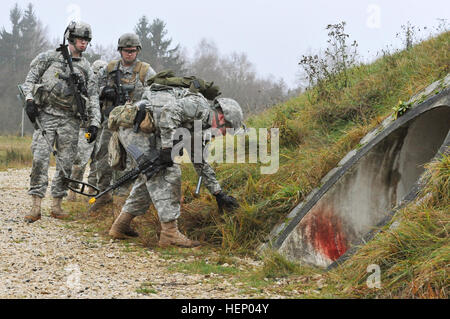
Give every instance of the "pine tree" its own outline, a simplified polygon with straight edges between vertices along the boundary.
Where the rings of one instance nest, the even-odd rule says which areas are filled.
[[[11,30],[9,33],[3,26],[0,32],[0,71],[2,75],[2,81],[0,81],[0,100],[3,102],[0,107],[0,112],[8,116],[1,116],[0,127],[4,130],[10,133],[19,129],[17,124],[20,123],[21,110],[18,106],[18,102],[16,98],[17,84],[23,82],[28,71],[30,63],[36,55],[48,48],[49,43],[46,37],[46,32],[42,25],[35,15],[33,5],[29,4],[24,13],[17,4],[10,10],[10,16]],[[31,130],[31,125],[27,127]]]
[[[142,45],[142,51],[140,54],[140,59],[149,63],[157,72],[166,69],[171,69],[177,74],[181,74],[185,72],[184,68],[185,62],[181,55],[180,45],[177,45],[173,48],[169,48],[172,43],[172,39],[166,39],[167,33],[165,22],[157,18],[150,24],[147,16],[142,16],[135,28],[135,32],[140,38]]]

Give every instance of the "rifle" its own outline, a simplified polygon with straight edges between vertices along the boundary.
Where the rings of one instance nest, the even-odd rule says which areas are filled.
[[[86,112],[85,99],[82,95],[87,96],[87,90],[84,82],[82,78],[74,72],[72,57],[71,56],[68,49],[68,44],[65,44],[65,38],[64,36],[63,43],[55,50],[61,53],[68,66],[70,71],[68,77],[58,73],[57,76],[67,82],[70,88],[74,95],[77,107],[77,110],[80,116],[84,128],[88,120]],[[86,138],[89,139],[90,138],[90,134],[86,132]]]
[[[157,173],[166,167],[166,165],[157,164],[157,160],[160,152],[157,150],[152,150],[149,156],[146,156],[137,146],[130,144],[127,148],[128,152],[138,165],[137,167],[125,174],[121,177],[112,185],[107,188],[102,192],[91,198],[89,201],[90,204],[94,204],[98,198],[113,190],[138,178],[140,174],[145,174],[148,180]]]
[[[114,81],[115,85],[114,89],[115,93],[115,100],[113,101],[113,105],[108,107],[103,111],[103,115],[107,118],[111,112],[116,106],[123,105],[127,102],[131,102],[131,98],[129,93],[134,90],[135,86],[130,84],[122,84],[121,77],[121,70],[119,69],[120,63],[118,61],[117,67],[112,73],[114,73]]]
[[[58,166],[60,167],[63,173],[63,178],[67,181],[69,189],[73,191],[82,195],[89,196],[93,195],[85,192],[85,188],[88,187],[92,188],[95,192],[95,194],[99,194],[99,189],[93,185],[79,181],[69,178],[67,173],[59,160],[57,150],[53,146],[48,137],[46,131],[39,120],[36,116],[35,123],[35,128],[40,130],[45,140],[48,145],[51,152],[54,156]],[[18,88],[21,102],[25,109],[26,103],[25,95],[22,87],[19,83]],[[77,184],[77,187],[72,187],[70,183]],[[78,191],[79,184],[82,188]]]

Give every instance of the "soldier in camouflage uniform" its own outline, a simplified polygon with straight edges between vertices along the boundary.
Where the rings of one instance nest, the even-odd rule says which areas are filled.
[[[87,165],[90,159],[88,180],[87,180],[90,185],[97,186],[97,175],[95,157],[97,146],[99,139],[98,139],[93,143],[88,143],[84,136],[85,132],[84,128],[80,128],[78,142],[77,155],[75,159],[73,164],[72,169],[71,179],[82,181],[83,180],[83,176]],[[97,80],[101,69],[107,67],[107,62],[100,60],[96,60],[92,65],[92,69],[95,76]],[[76,201],[76,193],[71,190],[69,190],[67,198],[68,201]]]
[[[131,144],[138,146],[141,150],[148,153],[153,148],[161,149],[159,163],[168,167],[149,179],[142,175],[136,180],[120,214],[112,226],[109,233],[114,238],[119,239],[138,235],[130,226],[132,219],[145,213],[152,201],[157,211],[162,226],[159,243],[160,248],[173,245],[183,247],[192,247],[199,246],[199,242],[191,240],[179,232],[177,222],[180,212],[181,188],[181,171],[178,164],[173,163],[173,158],[180,153],[175,147],[172,152],[173,140],[179,138],[175,134],[178,129],[183,128],[189,130],[192,141],[183,141],[184,146],[188,143],[194,144],[195,134],[202,134],[202,129],[217,128],[221,129],[222,134],[226,134],[225,127],[240,128],[243,118],[241,109],[236,101],[229,99],[216,99],[213,108],[209,103],[200,93],[192,93],[188,89],[165,87],[153,83],[144,95],[144,100],[137,103],[141,106],[143,103],[154,119],[156,129],[155,133],[147,134],[141,132],[135,133],[132,128],[119,127],[119,137],[122,144],[126,149]],[[194,153],[194,147],[191,146],[189,155],[196,171],[203,179],[205,185],[216,198],[219,208],[235,209],[239,206],[235,198],[226,194],[221,188],[216,178],[215,172],[209,164],[202,159],[196,160]],[[194,122],[202,123],[199,131],[194,132]],[[201,151],[203,155],[203,147]]]
[[[104,119],[100,136],[100,140],[95,158],[97,165],[97,187],[102,191],[110,186],[113,175],[113,171],[108,162],[108,144],[111,137],[112,133],[107,126],[109,114],[115,106],[126,104],[124,103],[128,101],[135,102],[141,100],[148,79],[155,74],[153,68],[148,64],[139,60],[137,57],[142,46],[138,36],[132,33],[126,33],[121,36],[118,41],[118,50],[121,56],[121,60],[114,60],[110,62],[107,67],[103,69],[99,78],[100,97],[103,102],[103,106],[102,111]],[[102,197],[90,208],[90,212],[94,213],[107,204],[112,202],[112,195],[109,193]],[[126,196],[129,193],[127,189],[122,189],[121,193]]]
[[[67,195],[67,183],[64,178],[63,170],[70,175],[72,164],[76,153],[80,120],[77,110],[74,93],[69,86],[67,79],[70,71],[61,52],[52,50],[39,54],[31,63],[31,68],[23,85],[23,89],[26,99],[26,111],[28,116],[33,124],[37,117],[46,131],[46,135],[56,148],[59,160],[57,166],[51,189],[51,194],[53,198],[51,209],[51,217],[63,219],[68,216],[61,209],[62,198]],[[65,37],[69,43],[69,51],[73,60],[74,71],[78,78],[82,79],[87,91],[86,102],[86,109],[89,122],[88,131],[91,135],[89,142],[94,142],[100,122],[100,112],[98,99],[97,84],[89,63],[82,55],[93,36],[89,24],[78,22],[72,22],[66,30]],[[40,130],[35,130],[32,141],[33,164],[30,179],[30,188],[28,194],[32,196],[33,205],[30,213],[25,216],[25,222],[35,222],[41,218],[41,200],[45,195],[48,184],[48,170],[50,155],[50,150]]]

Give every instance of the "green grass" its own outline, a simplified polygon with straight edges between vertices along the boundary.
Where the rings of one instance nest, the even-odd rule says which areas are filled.
[[[230,266],[224,266],[220,264],[216,263],[210,263],[204,260],[194,260],[196,261],[180,263],[168,267],[168,270],[180,272],[184,273],[197,274],[201,274],[205,275],[213,273],[216,274],[220,274],[233,275],[238,274],[239,270],[237,268]]]
[[[251,118],[247,122],[248,127],[261,128],[279,127],[280,131],[280,166],[277,173],[270,175],[260,174],[260,164],[237,165],[231,164],[215,165],[217,176],[223,188],[239,200],[242,208],[233,214],[219,215],[214,200],[203,187],[200,198],[194,198],[192,194],[196,184],[196,176],[189,164],[183,165],[183,187],[185,199],[180,223],[188,233],[226,251],[243,252],[251,252],[278,222],[283,221],[286,215],[316,187],[320,186],[320,180],[351,150],[358,147],[361,138],[381,123],[385,118],[393,113],[392,108],[399,105],[399,101],[407,101],[412,95],[448,74],[449,70],[450,31],[419,44],[408,50],[387,55],[370,64],[358,66],[351,70],[351,86],[334,93],[331,99],[324,101],[316,99],[314,89]]]
[[[0,136],[0,170],[4,170],[10,168],[22,168],[31,166],[32,161],[31,146],[31,137],[25,137],[23,138],[15,136]]]
[[[136,289],[136,292],[142,294],[147,295],[156,294],[158,293],[157,290],[152,288],[152,283],[145,283],[141,284],[140,288]]]

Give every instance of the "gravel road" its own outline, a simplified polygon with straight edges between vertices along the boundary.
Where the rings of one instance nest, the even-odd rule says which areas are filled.
[[[242,294],[241,284],[231,283],[230,276],[219,274],[211,274],[205,275],[177,273],[167,270],[170,265],[184,260],[162,258],[161,252],[139,247],[135,249],[124,249],[123,243],[93,234],[88,237],[78,230],[84,226],[78,221],[61,221],[49,217],[50,198],[46,197],[43,202],[42,219],[30,225],[23,221],[23,216],[31,208],[31,198],[27,194],[30,169],[10,170],[0,173],[0,298],[252,298],[259,297],[268,298],[281,297],[262,292],[258,294]],[[242,258],[242,265],[259,267],[258,262]],[[194,254],[183,261],[195,260]],[[51,179],[54,173],[54,167],[49,173]]]

